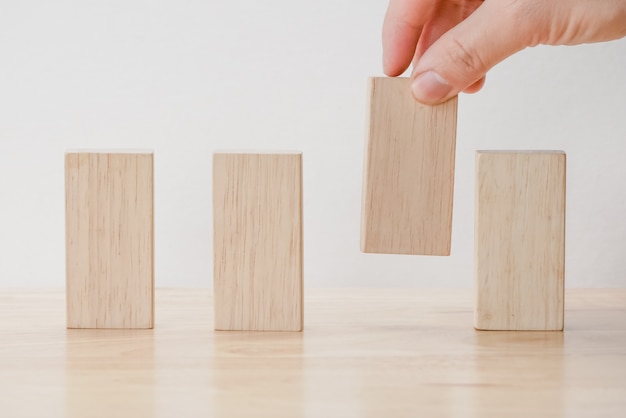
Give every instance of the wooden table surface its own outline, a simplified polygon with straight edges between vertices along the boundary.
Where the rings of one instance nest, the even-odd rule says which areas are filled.
[[[565,332],[476,332],[472,327],[472,291],[458,290],[306,290],[304,333],[213,332],[212,327],[212,298],[207,290],[157,290],[155,330],[65,330],[64,292],[0,290],[0,417],[112,417],[465,417],[626,417],[626,290],[570,290],[566,292]]]

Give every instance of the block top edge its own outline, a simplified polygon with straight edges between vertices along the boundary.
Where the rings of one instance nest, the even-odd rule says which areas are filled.
[[[148,149],[69,149],[65,151],[65,154],[154,154],[154,150]]]
[[[280,151],[282,150],[275,151],[251,150],[219,150],[213,152],[213,155],[226,155],[230,154],[241,155],[302,155],[303,153],[301,151],[289,150]]]
[[[477,150],[475,154],[565,154],[565,151],[561,150]]]
[[[410,78],[408,77],[404,77],[396,76],[398,77],[382,76],[371,76],[367,78],[370,80],[410,80]]]

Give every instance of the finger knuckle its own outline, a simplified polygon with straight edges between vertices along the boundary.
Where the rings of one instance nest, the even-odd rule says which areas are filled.
[[[450,58],[464,74],[470,75],[471,74],[481,74],[487,71],[487,67],[485,63],[481,58],[479,53],[475,50],[467,46],[465,43],[458,39],[452,39],[448,52]]]
[[[503,9],[503,20],[507,22],[509,27],[515,28],[518,40],[526,44],[522,46],[534,46],[542,42],[541,36],[546,31],[542,30],[545,25],[545,6],[542,2],[523,0],[509,0]]]

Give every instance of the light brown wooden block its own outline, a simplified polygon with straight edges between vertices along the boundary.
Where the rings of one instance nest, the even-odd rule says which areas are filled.
[[[213,159],[214,258],[215,330],[291,331],[301,331],[303,324],[303,253],[302,230],[302,154],[238,154],[216,153]]]
[[[566,155],[560,151],[479,151],[476,156],[475,259],[475,283],[476,289],[475,328],[485,330],[563,330],[564,291]]]
[[[66,197],[66,269],[67,291],[67,328],[153,328],[153,153],[104,153],[72,152],[65,155]]]
[[[361,237],[361,251],[369,253],[439,255],[450,255],[454,177],[457,107],[457,97],[437,106],[426,106],[415,101],[410,94],[410,79],[377,77],[369,80],[368,126],[366,142]]]

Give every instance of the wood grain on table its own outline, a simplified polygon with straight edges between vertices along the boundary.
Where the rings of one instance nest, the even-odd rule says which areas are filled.
[[[472,292],[468,290],[307,290],[305,294],[305,332],[213,332],[212,296],[205,290],[157,290],[155,330],[65,329],[64,291],[24,291],[0,289],[0,416],[5,417],[372,417],[626,417],[626,290],[566,290],[564,332],[523,332],[477,331],[472,328]]]

